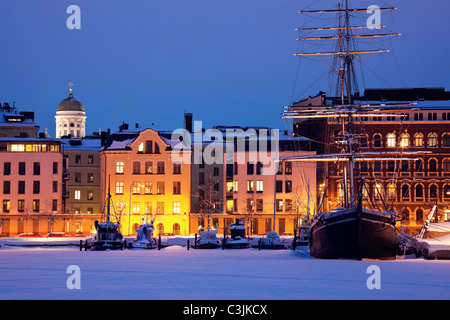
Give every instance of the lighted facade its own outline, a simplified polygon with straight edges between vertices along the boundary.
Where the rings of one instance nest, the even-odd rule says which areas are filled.
[[[48,139],[29,139],[0,138],[0,197],[1,209],[0,207],[1,234],[7,236],[14,236],[22,234],[46,235],[50,233],[67,232],[69,217],[64,215],[66,203],[64,196],[65,186],[63,177],[64,173],[64,161],[60,141]]]
[[[156,131],[150,128],[139,131],[123,130],[113,134],[100,152],[101,180],[101,195],[100,202],[102,210],[105,210],[105,202],[109,184],[112,201],[113,220],[120,220],[122,232],[126,235],[133,234],[138,226],[147,218],[154,221],[155,229],[155,234],[170,235],[183,235],[189,232],[189,217],[191,201],[191,176],[189,163],[173,162],[172,157],[172,148],[171,141],[163,137]]]

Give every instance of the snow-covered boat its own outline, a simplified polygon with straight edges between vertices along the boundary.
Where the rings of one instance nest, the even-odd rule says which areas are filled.
[[[263,249],[286,249],[285,242],[281,239],[276,231],[272,231],[268,233],[266,237],[261,239],[261,244],[260,248]]]
[[[244,222],[240,222],[237,218],[235,223],[231,223],[230,228],[230,237],[224,237],[224,241],[225,243],[223,244],[224,248],[229,249],[237,249],[248,248],[250,247],[250,243],[249,239],[245,236],[246,227]]]
[[[117,250],[121,250],[123,247],[123,237],[119,230],[119,225],[108,220],[104,223],[100,223],[97,221],[95,221],[96,233],[92,242],[91,246],[91,250],[94,251]]]
[[[309,235],[310,227],[308,226],[302,226],[298,228],[298,236],[296,239],[295,248],[296,250],[305,251],[309,251],[309,245],[310,237],[309,239],[310,233]]]
[[[111,197],[109,188],[108,186],[107,205],[106,222],[100,224],[96,219],[95,223],[96,233],[93,239],[91,246],[91,251],[119,250],[123,250],[123,236],[120,231],[120,225],[111,221],[110,220],[110,197]]]
[[[157,244],[156,240],[153,236],[154,228],[153,221],[150,222],[152,223],[147,223],[141,224],[139,228],[137,229],[137,233],[136,237],[132,242],[128,243],[128,248],[136,248],[149,249],[153,249],[157,248]]]
[[[209,230],[209,226],[207,231],[201,231],[200,236],[201,237],[197,240],[196,247],[198,249],[213,249],[218,248],[222,246],[220,241],[217,237],[217,231],[213,230]]]

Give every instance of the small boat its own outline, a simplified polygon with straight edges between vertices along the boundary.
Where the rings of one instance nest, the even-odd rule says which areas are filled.
[[[281,239],[276,231],[272,231],[268,233],[266,237],[261,239],[261,243],[260,248],[263,249],[286,249],[285,242]]]
[[[298,228],[299,232],[298,238],[296,240],[296,249],[301,250],[309,250],[309,226],[303,226]]]
[[[217,237],[217,231],[213,230],[209,230],[209,226],[207,231],[201,231],[200,236],[201,237],[197,240],[196,247],[198,249],[215,249],[221,247],[222,245],[220,241]]]
[[[110,219],[110,199],[111,197],[109,188],[108,186],[107,204],[106,223],[99,223],[96,219],[95,223],[96,233],[93,239],[91,246],[91,251],[119,250],[123,250],[123,236],[120,231],[120,227],[119,224],[113,223]]]
[[[224,248],[229,249],[239,249],[248,248],[250,247],[250,243],[249,239],[245,236],[246,227],[244,222],[240,222],[237,218],[235,223],[231,223],[230,230],[230,237],[224,237],[224,245],[223,243]]]
[[[153,221],[149,222],[151,223],[144,223],[140,225],[140,227],[136,230],[137,234],[136,238],[132,242],[128,243],[128,248],[133,249],[131,248],[153,249],[157,248],[157,244],[156,240],[153,236],[154,228]]]

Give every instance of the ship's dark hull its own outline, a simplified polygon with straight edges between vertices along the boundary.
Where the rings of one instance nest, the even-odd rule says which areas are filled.
[[[311,226],[310,243],[310,255],[315,258],[328,259],[370,259],[391,260],[396,259],[396,236],[393,216],[389,214],[377,213],[373,210],[355,207],[354,208],[338,210],[331,214],[323,215],[316,218]]]

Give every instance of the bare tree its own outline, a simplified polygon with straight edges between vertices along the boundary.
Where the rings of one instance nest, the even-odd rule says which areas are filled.
[[[247,197],[246,200],[245,205],[241,207],[241,211],[244,217],[244,222],[246,222],[247,226],[247,234],[252,235],[254,232],[253,224],[254,216],[256,213],[256,204],[257,198],[255,192],[249,192],[251,193],[247,193]]]
[[[196,201],[193,204],[193,209],[197,212],[198,216],[199,225],[202,225],[206,217],[208,225],[210,227],[210,218],[211,214],[218,213],[222,213],[222,197],[219,191],[220,178],[214,177],[210,174],[203,184],[197,184],[196,186],[197,192],[194,193],[193,196]]]

